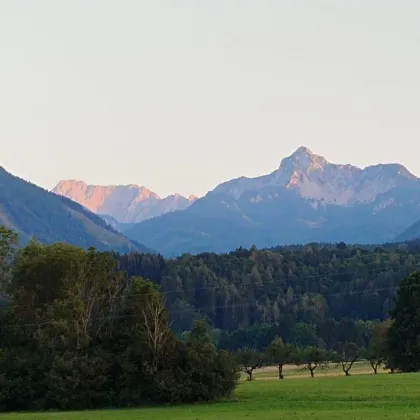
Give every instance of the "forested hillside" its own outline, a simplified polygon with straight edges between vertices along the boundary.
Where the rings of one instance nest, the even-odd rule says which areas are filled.
[[[292,248],[279,248],[271,250],[239,249],[228,254],[207,253],[195,256],[187,255],[167,261],[160,256],[132,254],[118,257],[120,266],[128,271],[129,275],[140,275],[158,284],[168,307],[173,329],[179,333],[190,330],[194,319],[205,317],[213,328],[236,334],[238,329],[251,338],[259,331],[271,335],[281,335],[285,341],[300,334],[305,335],[304,341],[313,336],[332,346],[338,338],[333,335],[351,335],[358,328],[361,335],[367,327],[362,325],[364,321],[387,319],[397,285],[403,278],[420,267],[420,253],[417,243],[412,243],[398,248],[390,245],[382,248],[366,248],[348,247],[344,244],[327,247],[314,245]]]
[[[31,237],[35,237],[42,243],[64,242],[87,249],[92,246],[100,250],[114,250],[122,252],[136,251],[141,252],[152,251],[145,246],[130,240],[112,228],[101,218],[80,205],[64,197],[59,196],[15,176],[0,167],[0,223],[18,232],[21,243],[26,243]]]

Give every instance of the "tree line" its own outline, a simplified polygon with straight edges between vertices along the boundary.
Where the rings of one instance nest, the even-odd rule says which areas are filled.
[[[350,372],[355,362],[362,359],[368,360],[375,375],[378,373],[378,368],[382,366],[389,369],[391,373],[399,372],[420,372],[420,366],[420,272],[415,272],[403,279],[399,285],[395,296],[389,318],[382,322],[371,324],[367,346],[363,347],[352,341],[338,342],[333,350],[314,346],[299,347],[290,343],[285,343],[281,337],[277,337],[262,351],[247,347],[236,350],[236,357],[242,371],[248,375],[248,380],[252,380],[254,370],[267,365],[278,365],[279,379],[283,379],[283,367],[287,364],[295,364],[308,370],[313,378],[317,368],[323,368],[332,363],[340,366],[346,376],[350,376]]]
[[[262,351],[251,347],[246,347],[238,349],[234,352],[241,371],[247,375],[248,380],[252,380],[254,371],[265,366],[278,366],[278,379],[284,379],[283,367],[289,364],[299,366],[308,371],[313,378],[317,369],[323,369],[330,365],[340,367],[346,376],[350,376],[350,372],[355,362],[361,360],[367,360],[370,364],[374,374],[377,374],[380,366],[390,369],[392,373],[395,372],[396,366],[394,359],[393,348],[388,338],[391,324],[389,320],[373,325],[367,347],[362,347],[352,341],[338,342],[334,350],[330,350],[320,347],[313,346],[299,347],[290,343],[285,343],[281,337],[275,337],[271,343]]]

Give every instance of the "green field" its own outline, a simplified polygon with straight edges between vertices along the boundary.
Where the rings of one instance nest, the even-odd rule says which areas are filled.
[[[255,381],[241,383],[236,392],[236,397],[230,401],[211,404],[172,407],[63,413],[19,414],[9,414],[0,416],[3,420],[53,420],[57,419],[82,420],[134,419],[155,420],[214,420],[259,419],[263,420],[296,419],[326,420],[331,419],[367,420],[376,419],[420,419],[420,374],[405,374],[355,375],[350,377],[322,375],[313,379],[295,374],[282,381],[263,379],[265,374],[260,372]]]

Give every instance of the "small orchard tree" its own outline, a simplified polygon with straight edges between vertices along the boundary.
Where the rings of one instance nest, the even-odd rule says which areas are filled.
[[[283,366],[291,361],[291,357],[293,353],[293,348],[289,345],[284,343],[280,337],[276,337],[271,343],[266,350],[266,357],[268,362],[274,364],[278,366],[278,379],[284,379],[283,370]]]
[[[373,326],[372,330],[371,337],[368,348],[366,352],[366,358],[370,363],[373,370],[374,374],[377,374],[379,367],[387,361],[388,357],[388,347],[387,340],[389,324],[385,323],[380,323]]]
[[[343,343],[339,343],[338,348],[337,357],[338,355],[338,363],[341,367],[346,376],[350,376],[350,371],[353,365],[359,358],[361,354],[361,350],[357,344],[353,342],[345,342]]]
[[[295,361],[298,366],[303,366],[303,369],[309,370],[311,376],[313,379],[315,371],[318,367],[322,369],[328,365],[327,354],[323,349],[316,347],[309,346],[303,349],[298,350],[295,356]]]
[[[262,367],[264,363],[264,359],[263,354],[254,349],[248,348],[243,348],[245,349],[238,350],[236,355],[237,361],[241,371],[248,375],[248,381],[253,381],[253,372],[257,369]]]

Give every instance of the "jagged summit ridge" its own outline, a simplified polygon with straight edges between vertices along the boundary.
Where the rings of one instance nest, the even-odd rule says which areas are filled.
[[[224,193],[238,200],[245,192],[256,191],[270,187],[281,187],[295,190],[301,197],[330,204],[334,204],[346,206],[358,203],[364,203],[374,201],[378,195],[386,192],[406,182],[418,179],[403,166],[398,164],[381,164],[370,166],[364,169],[348,164],[332,164],[322,156],[315,154],[307,147],[302,146],[289,156],[281,160],[279,168],[270,174],[255,178],[247,178],[243,177],[221,184],[213,190],[213,193]]]
[[[84,206],[93,212],[100,215],[106,216],[110,216],[120,223],[137,223],[170,212],[185,209],[197,199],[192,196],[187,198],[179,194],[175,194],[162,198],[158,195],[144,186],[140,186],[135,184],[121,185],[89,185],[83,181],[71,179],[69,180],[61,180],[51,192],[64,196]]]
[[[283,159],[280,164],[279,169],[290,166],[304,168],[314,167],[319,168],[327,164],[328,164],[327,160],[322,156],[314,154],[310,149],[304,146],[300,146],[292,155]]]

